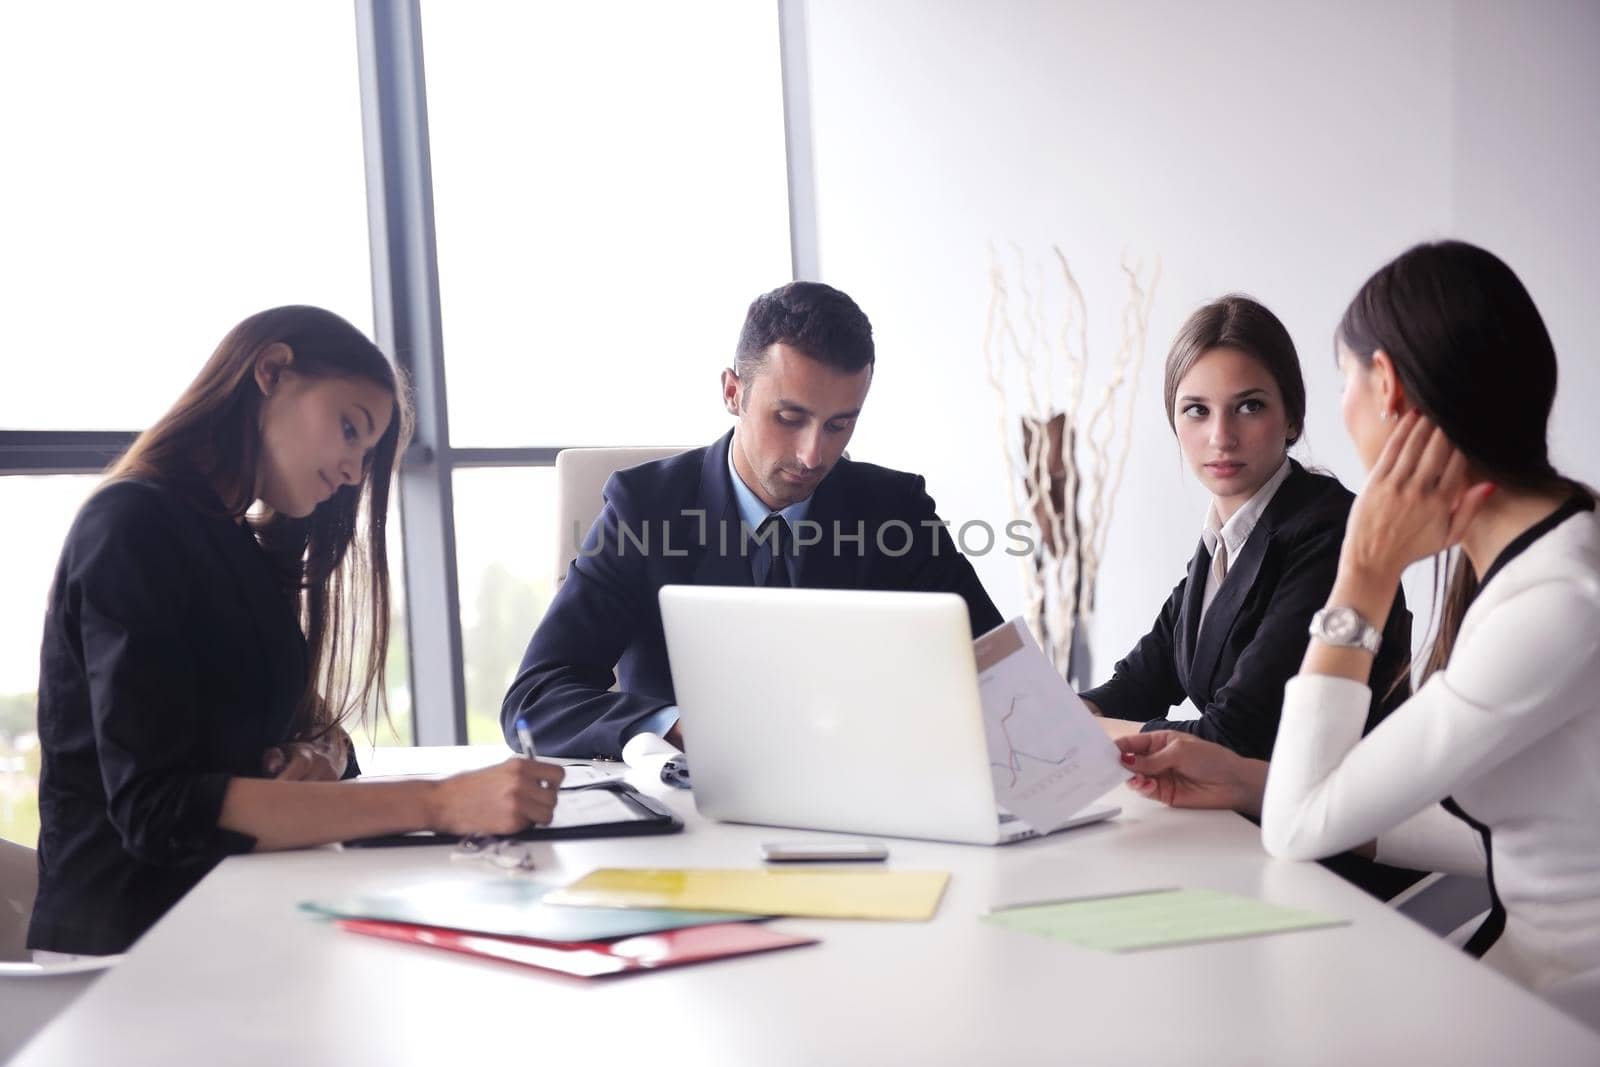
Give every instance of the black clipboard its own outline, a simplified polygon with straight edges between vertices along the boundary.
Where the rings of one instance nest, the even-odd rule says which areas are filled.
[[[685,824],[660,801],[643,794],[627,783],[614,781],[582,786],[584,792],[605,791],[614,794],[634,815],[626,820],[556,827],[530,827],[507,838],[522,841],[540,841],[665,834],[680,832]],[[461,835],[422,830],[353,839],[343,842],[344,848],[376,848],[452,844],[461,841]]]

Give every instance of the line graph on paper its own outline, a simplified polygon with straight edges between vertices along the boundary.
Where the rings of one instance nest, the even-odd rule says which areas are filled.
[[[1000,775],[1007,776],[1006,787],[1013,790],[1025,776],[1030,764],[1042,767],[1073,767],[1077,745],[1068,744],[1063,752],[1063,741],[1058,738],[1027,736],[1040,733],[1028,725],[1039,720],[1026,712],[1018,719],[1019,705],[1030,700],[1024,695],[1010,698],[1005,713],[985,724],[991,735],[998,726],[998,736],[989,737],[990,766]]]
[[[1009,634],[998,630],[980,639],[976,646],[980,667],[978,685],[983,711],[984,740],[997,804],[1037,830],[1045,833],[1066,823],[1076,813],[1129,775],[1121,766],[1117,750],[1087,708],[1043,654],[1020,619],[1011,620]]]

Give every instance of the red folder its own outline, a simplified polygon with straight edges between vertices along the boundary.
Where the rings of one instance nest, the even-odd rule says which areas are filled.
[[[689,927],[604,942],[556,942],[522,938],[493,936],[391,921],[343,919],[336,921],[340,927],[356,933],[447,950],[582,977],[594,977],[643,970],[650,970],[815,943],[819,939],[779,933],[757,923],[739,922]]]

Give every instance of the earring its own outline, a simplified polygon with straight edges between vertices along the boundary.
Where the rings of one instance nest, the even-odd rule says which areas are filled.
[[[1392,411],[1386,409],[1381,413],[1380,417],[1382,421],[1388,422],[1393,420],[1394,414]]]

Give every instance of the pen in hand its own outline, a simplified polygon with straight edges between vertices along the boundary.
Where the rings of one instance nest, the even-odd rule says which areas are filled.
[[[534,744],[531,728],[526,718],[518,718],[515,723],[515,730],[518,737],[522,756],[530,760],[536,759],[537,755]]]
[[[515,723],[515,729],[518,739],[522,757],[530,761],[537,760],[537,754],[534,743],[531,728],[527,720],[523,718],[518,718]]]

